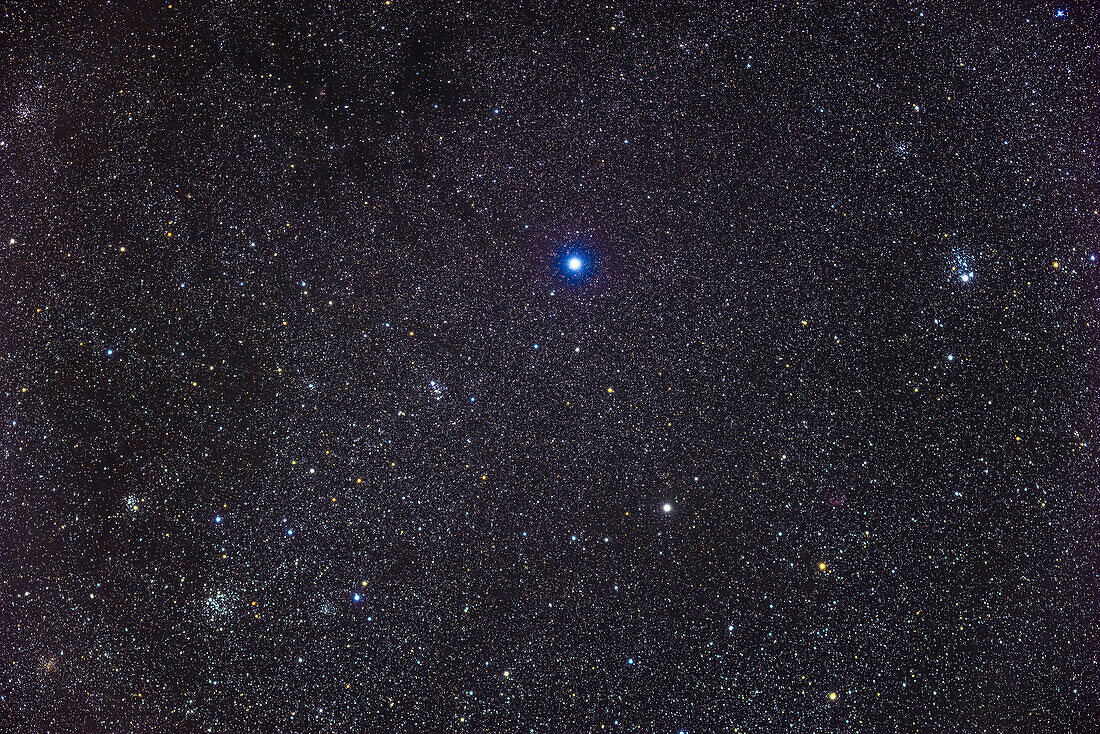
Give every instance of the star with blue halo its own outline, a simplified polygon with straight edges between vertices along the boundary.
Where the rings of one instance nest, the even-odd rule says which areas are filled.
[[[558,265],[567,278],[575,280],[583,280],[588,278],[592,273],[596,259],[581,243],[567,243],[565,251],[559,256]]]

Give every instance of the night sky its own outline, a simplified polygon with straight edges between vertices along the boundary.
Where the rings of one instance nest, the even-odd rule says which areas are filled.
[[[0,5],[0,730],[20,734],[352,732],[744,732],[1089,732],[1096,724],[1100,597],[1095,453],[1098,283],[1096,32],[1100,24],[1090,4],[960,8],[958,3],[665,4],[655,13],[616,4],[364,2],[304,11],[292,2],[108,2]]]

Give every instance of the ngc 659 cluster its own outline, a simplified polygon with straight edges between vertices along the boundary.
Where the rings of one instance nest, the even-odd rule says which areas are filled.
[[[968,8],[958,3],[694,3],[641,11],[620,3],[573,10],[549,3],[161,3],[5,5],[0,14],[0,427],[0,626],[6,644],[0,678],[0,730],[20,733],[217,732],[1085,732],[1095,727],[1097,587],[1094,460],[1097,261],[1094,9],[1084,4]]]

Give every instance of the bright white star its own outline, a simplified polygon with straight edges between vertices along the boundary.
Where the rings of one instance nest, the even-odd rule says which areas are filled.
[[[583,263],[582,259],[576,256],[571,256],[567,262],[567,266],[571,271],[576,272],[580,270],[583,267]]]

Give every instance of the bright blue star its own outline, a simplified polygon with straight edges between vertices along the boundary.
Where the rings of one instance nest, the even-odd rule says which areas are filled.
[[[216,515],[213,521],[217,524],[222,524],[223,520],[222,516],[218,515]]]
[[[354,593],[352,597],[353,602],[357,603],[361,601],[361,594],[358,593]]]
[[[567,261],[567,266],[571,272],[577,272],[581,270],[584,264],[583,260],[577,256],[571,256]]]

